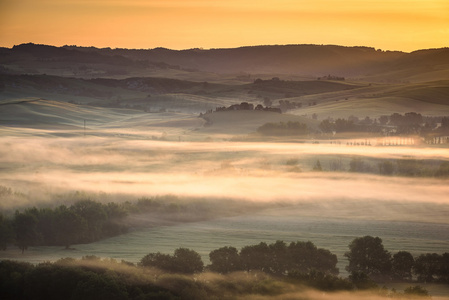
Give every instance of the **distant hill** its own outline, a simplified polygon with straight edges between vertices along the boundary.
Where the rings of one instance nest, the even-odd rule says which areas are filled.
[[[21,44],[10,49],[6,48],[0,49],[0,62],[3,72],[23,71],[24,68],[28,68],[29,73],[39,73],[39,70],[50,64],[53,69],[59,68],[78,76],[93,77],[104,77],[117,75],[140,76],[151,69],[172,70],[182,70],[188,72],[212,72],[221,74],[232,73],[269,74],[291,74],[299,76],[319,77],[329,75],[363,79],[364,77],[377,81],[394,81],[403,82],[409,80],[426,81],[424,74],[431,74],[430,80],[449,79],[449,48],[421,50],[410,53],[394,51],[383,51],[367,47],[347,47],[331,45],[278,45],[202,50],[204,49],[172,50],[163,48],[147,49],[118,49],[69,46],[59,47],[31,44]],[[440,76],[445,78],[434,78]]]
[[[326,118],[347,118],[351,116],[376,118],[394,113],[416,112],[426,116],[449,116],[449,48],[421,50],[410,53],[386,51],[365,47],[347,47],[328,45],[285,45],[245,47],[229,49],[192,49],[179,51],[161,48],[142,50],[68,46],[58,47],[28,43],[8,48],[0,48],[0,126],[17,126],[47,128],[65,128],[79,131],[84,125],[83,120],[89,120],[89,126],[101,128],[118,127],[135,127],[152,128],[158,138],[169,132],[176,139],[188,130],[194,139],[204,139],[204,134],[221,135],[227,139],[239,134],[248,134],[267,122],[301,122],[312,128]],[[259,107],[258,111],[223,111],[223,108],[243,104]]]

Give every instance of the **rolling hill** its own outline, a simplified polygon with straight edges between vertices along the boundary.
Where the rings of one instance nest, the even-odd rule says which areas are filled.
[[[30,43],[0,49],[0,63],[3,73],[47,74],[90,78],[101,77],[120,78],[145,76],[145,74],[159,72],[171,77],[181,76],[185,79],[193,73],[198,76],[197,72],[206,72],[218,74],[249,74],[264,75],[281,74],[293,76],[306,76],[314,78],[330,74],[357,79],[367,78],[371,81],[411,82],[436,80],[440,76],[448,76],[449,62],[449,48],[421,50],[410,53],[378,50],[366,47],[347,47],[331,45],[284,45],[258,46],[223,49],[205,49],[172,50],[163,48],[147,49],[118,49],[70,46],[58,47],[32,44]],[[208,75],[203,73],[203,78]]]
[[[99,131],[137,128],[149,132],[142,135],[146,138],[159,138],[170,133],[174,137],[187,135],[193,139],[201,139],[206,135],[219,134],[227,138],[237,135],[247,135],[265,123],[296,121],[316,127],[320,120],[328,118],[346,118],[350,116],[377,118],[381,116],[414,111],[425,116],[449,116],[449,48],[421,50],[410,53],[383,51],[365,47],[347,47],[328,45],[283,45],[244,47],[229,49],[193,49],[178,51],[161,48],[142,50],[68,46],[60,47],[31,44],[23,44],[10,48],[0,48],[0,124],[5,128],[20,127],[80,131],[86,119],[92,131],[94,127]],[[218,107],[226,107],[243,102],[282,109],[282,114],[258,111],[229,111],[210,114]],[[207,112],[207,121],[197,117]]]

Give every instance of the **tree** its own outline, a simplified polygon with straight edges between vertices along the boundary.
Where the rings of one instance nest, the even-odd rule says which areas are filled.
[[[392,274],[393,278],[401,280],[411,280],[412,278],[412,268],[414,264],[414,259],[412,255],[408,252],[406,251],[399,251],[399,252],[393,255],[392,264]]]
[[[103,232],[103,226],[107,219],[107,214],[102,204],[91,200],[84,200],[76,203],[70,207],[75,213],[85,219],[87,223],[87,230],[83,240],[85,242],[92,242],[97,240],[103,237],[102,230]]]
[[[384,248],[382,241],[379,237],[365,236],[354,239],[349,245],[350,251],[343,254],[349,259],[349,265],[345,268],[349,272],[362,272],[364,273],[373,279],[384,279],[391,273],[391,254],[386,250]]]
[[[449,284],[449,253],[447,252],[441,255],[440,267],[438,271],[439,280],[444,283]]]
[[[241,270],[241,263],[239,255],[237,249],[234,247],[224,247],[217,249],[210,252],[209,257],[211,262],[210,269],[212,271],[220,273],[227,273],[235,271]]]
[[[322,167],[321,164],[319,160],[317,160],[313,168],[313,171],[322,171]]]
[[[298,242],[291,242],[289,246],[290,259],[289,270],[295,270],[304,273],[310,272],[311,270],[315,270],[320,271],[326,273],[334,274],[338,274],[339,272],[338,268],[335,267],[338,261],[336,255],[325,249],[318,249],[311,241],[305,242]]]
[[[55,210],[55,224],[57,227],[57,243],[63,245],[68,249],[70,245],[79,242],[81,238],[85,233],[87,228],[87,224],[86,220],[81,217],[73,211],[64,206],[61,206]]]
[[[333,124],[328,120],[330,119],[326,119],[322,121],[319,126],[320,130],[325,133],[329,133],[333,131],[334,129],[334,124]]]
[[[346,132],[355,131],[356,125],[355,127],[354,122],[353,120],[349,120],[338,118],[335,122],[335,131],[340,132]]]
[[[38,222],[37,225],[37,230],[42,237],[42,243],[45,245],[56,245],[57,233],[59,227],[55,223],[55,214],[53,210],[49,208],[44,208],[39,210],[36,214]]]
[[[423,254],[416,258],[415,263],[413,267],[413,271],[417,276],[417,280],[421,282],[433,282],[437,280],[437,276],[441,265],[441,256],[435,253],[427,253]]]
[[[271,254],[270,265],[269,272],[278,275],[283,275],[290,270],[291,266],[291,257],[288,246],[285,242],[279,240],[274,243],[269,245],[269,247]]]
[[[173,259],[171,255],[167,254],[163,254],[159,252],[155,253],[150,253],[144,256],[141,260],[139,264],[140,265],[146,267],[152,267],[157,268],[162,270],[171,271],[173,270]]]
[[[267,244],[262,242],[257,245],[247,246],[243,247],[240,251],[240,256],[242,264],[245,270],[249,271],[254,270],[264,271],[269,269],[270,254],[270,250]]]
[[[2,250],[6,250],[8,243],[12,242],[14,237],[14,230],[13,232],[11,221],[0,213],[0,249]]]
[[[386,125],[388,123],[389,119],[389,117],[385,115],[383,115],[379,117],[379,123],[382,125]]]
[[[366,273],[358,271],[353,271],[349,276],[349,280],[354,284],[356,288],[360,290],[373,289],[378,287],[376,283],[370,279]]]
[[[159,252],[155,253],[150,253],[141,259],[140,265],[146,267],[153,267],[170,272],[176,273],[180,273],[191,274],[203,271],[204,265],[199,254],[192,250],[185,248],[179,248],[175,250],[173,257],[168,254],[163,254]]]
[[[173,257],[177,272],[182,273],[190,274],[199,272],[203,271],[204,265],[201,259],[201,257],[196,251],[185,248],[179,248],[175,250]]]
[[[36,216],[30,211],[28,210],[23,213],[16,211],[13,223],[15,228],[16,236],[16,245],[21,249],[23,253],[29,246],[37,244],[39,239],[39,235],[37,229],[37,225],[38,221]]]

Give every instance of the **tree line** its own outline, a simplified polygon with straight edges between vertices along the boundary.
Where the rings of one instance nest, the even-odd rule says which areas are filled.
[[[394,280],[412,282],[412,276],[416,276],[418,282],[434,282],[449,283],[449,252],[441,255],[433,253],[423,254],[415,258],[408,252],[400,251],[393,255],[384,249],[381,238],[369,236],[355,238],[349,245],[349,251],[345,254],[350,264],[345,268],[351,273],[348,278],[338,277],[337,257],[326,249],[318,248],[311,242],[292,242],[288,244],[282,241],[269,244],[263,243],[243,247],[239,250],[230,246],[214,250],[209,253],[210,265],[205,267],[200,255],[196,251],[185,248],[175,249],[174,254],[150,253],[142,258],[137,265],[130,262],[104,259],[94,256],[86,256],[79,260],[68,258],[61,259],[53,263],[47,262],[35,265],[29,263],[4,260],[0,262],[0,299],[7,299],[227,299],[244,298],[251,295],[273,296],[292,293],[292,286],[302,293],[305,286],[321,291],[346,291],[369,290],[379,296],[406,299],[417,296],[429,297],[428,291],[418,285],[408,287],[402,292],[379,287],[376,281]],[[209,276],[206,272],[222,273],[220,276]]]
[[[256,129],[258,134],[270,136],[301,136],[301,135],[322,133],[327,134],[333,134],[349,132],[362,132],[375,133],[387,136],[406,135],[414,134],[429,139],[436,135],[449,135],[449,117],[425,117],[418,113],[410,112],[403,115],[395,113],[389,116],[382,116],[377,119],[373,119],[366,117],[363,119],[353,116],[346,118],[337,118],[336,120],[329,118],[321,121],[318,127],[319,130],[308,128],[306,124],[295,121],[272,123],[266,123]],[[312,118],[317,120],[317,115],[313,114]]]
[[[364,132],[380,133],[384,135],[399,135],[416,134],[425,137],[433,136],[431,134],[449,134],[449,117],[427,117],[415,112],[410,112],[404,114],[394,113],[390,115],[384,115],[373,119],[368,116],[362,119],[354,116],[351,116],[346,119],[344,118],[338,118],[335,120],[331,118],[325,119],[320,123],[319,128],[323,133]]]
[[[209,252],[210,265],[205,267],[200,255],[195,251],[184,248],[175,249],[174,255],[158,253],[150,253],[140,260],[139,266],[159,268],[168,272],[192,274],[206,270],[223,274],[239,271],[252,272],[262,272],[279,277],[303,276],[311,272],[329,276],[339,275],[339,270],[336,266],[338,261],[337,256],[326,249],[318,248],[311,241],[303,242],[299,241],[288,244],[282,241],[269,244],[262,242],[256,245],[245,246],[238,251],[235,247],[227,246]],[[392,254],[384,248],[381,237],[364,236],[354,239],[349,245],[349,251],[344,254],[349,263],[345,268],[350,274],[349,278],[355,282],[381,281],[432,282],[449,284],[449,253],[440,254],[432,253],[422,254],[415,258],[412,254],[406,251],[402,251]]]
[[[293,271],[306,272],[313,269],[324,273],[337,275],[339,271],[336,267],[337,261],[336,255],[325,249],[318,248],[311,242],[294,242],[287,244],[281,240],[271,244],[262,242],[256,245],[245,246],[239,252],[235,247],[229,246],[223,247],[212,251],[209,255],[211,263],[205,268],[203,263],[199,254],[192,250],[182,248],[176,249],[173,256],[167,254],[157,253],[151,253],[145,256],[140,262],[140,266],[154,267],[171,272],[180,273],[193,273],[207,270],[224,274],[239,271],[258,271],[281,276]]]
[[[68,249],[71,244],[88,243],[127,232],[127,227],[119,223],[128,214],[122,205],[112,203],[104,204],[90,200],[83,200],[77,202],[70,206],[62,205],[55,208],[39,208],[34,207],[26,209],[22,211],[17,210],[11,219],[0,214],[0,246],[4,251],[8,244],[12,243],[19,247],[23,252],[30,246],[39,246],[43,245],[52,246],[64,246]]]
[[[89,243],[128,232],[128,227],[123,220],[130,214],[153,212],[166,216],[181,216],[189,209],[184,205],[176,202],[173,197],[167,196],[166,197],[140,198],[136,202],[110,203],[105,204],[89,199],[78,201],[69,206],[63,205],[53,208],[28,208],[21,211],[17,210],[11,217],[0,213],[0,249],[5,250],[9,245],[14,244],[24,252],[29,246],[63,246],[67,248],[71,245]]]
[[[313,169],[315,171],[345,171],[357,173],[368,173],[389,176],[422,177],[430,177],[445,178],[449,177],[449,161],[433,160],[403,159],[388,160],[390,159],[372,159],[369,161],[365,160],[360,157],[352,157],[348,164],[345,167],[341,159],[337,160],[331,160],[327,166],[318,159],[314,164]]]

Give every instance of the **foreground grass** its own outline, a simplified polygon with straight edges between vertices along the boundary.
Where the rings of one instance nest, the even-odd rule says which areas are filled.
[[[28,263],[9,261],[0,261],[0,298],[5,299],[311,299],[386,299],[397,298],[401,299],[428,298],[424,289],[417,287],[406,288],[403,292],[376,287],[364,290],[356,289],[347,280],[339,279],[343,284],[330,290],[324,286],[319,287],[320,277],[313,280],[298,280],[292,279],[282,280],[259,272],[238,272],[225,275],[210,272],[189,275],[166,273],[156,269],[139,267],[124,261],[120,262],[110,259],[100,259],[96,257],[85,257],[81,260],[67,259],[62,259],[54,263],[43,263],[35,266]]]

